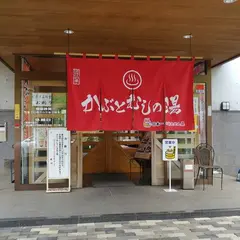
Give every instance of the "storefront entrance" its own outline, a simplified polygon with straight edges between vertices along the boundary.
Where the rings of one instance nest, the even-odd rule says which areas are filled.
[[[140,168],[138,163],[136,162],[132,164],[129,162],[134,155],[139,145],[142,134],[138,132],[133,131],[129,132],[118,132],[106,131],[102,132],[94,132],[82,133],[82,146],[83,168],[83,186],[92,186],[96,187],[109,185],[110,186],[114,185],[118,186],[127,185],[131,185],[133,181],[136,183],[139,178]]]
[[[31,70],[21,56],[16,56],[16,61],[19,71],[16,75],[15,88],[15,159],[14,167],[15,173],[15,190],[42,190],[46,188],[47,164],[48,149],[47,142],[47,133],[49,128],[65,128],[67,119],[67,95],[65,65],[65,58],[43,58],[26,56],[25,58],[34,66],[35,60],[37,60],[38,66],[53,66],[58,65],[58,72],[54,68],[46,73],[43,69],[35,67],[36,70]],[[141,174],[139,162],[134,161],[130,165],[130,159],[134,156],[143,136],[145,132],[133,131],[112,131],[80,132],[71,131],[71,147],[70,151],[71,161],[70,160],[71,172],[70,179],[72,188],[78,188],[95,186],[97,182],[104,180],[108,182],[115,182],[119,180],[123,182],[129,182],[135,184],[140,184]],[[195,129],[192,131],[185,131],[151,132],[152,141],[151,160],[149,161],[152,169],[148,172],[151,178],[149,185],[153,185],[160,186],[168,183],[168,169],[166,164],[162,161],[161,142],[162,138],[178,138],[178,152],[181,159],[190,158],[193,154],[193,150],[199,143],[204,142],[211,143],[211,122],[211,116],[207,115],[207,109],[211,109],[211,92],[206,90],[210,83],[210,71],[205,75],[201,75],[195,76],[195,82],[193,87],[194,101]],[[60,188],[68,185],[68,180],[62,179],[51,180],[52,187]],[[173,180],[181,180],[180,169],[175,164],[172,167],[172,176]],[[77,121],[81,121],[80,117]]]

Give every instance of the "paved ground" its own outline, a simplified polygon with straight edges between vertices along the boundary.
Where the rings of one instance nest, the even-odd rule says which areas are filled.
[[[189,211],[207,209],[240,208],[240,183],[233,178],[225,176],[224,181],[224,189],[220,191],[220,180],[216,179],[213,186],[207,186],[204,192],[201,185],[197,186],[196,190],[180,190],[175,193],[166,193],[162,187],[141,186],[98,188],[87,188],[74,190],[70,193],[55,194],[51,193],[48,194],[44,191],[14,191],[13,187],[9,188],[3,188],[0,192],[0,219],[13,218],[40,217],[64,217],[84,215],[94,215],[124,213],[157,212],[176,211]]]
[[[30,227],[12,228],[8,228],[0,229],[0,240],[4,240],[8,239],[17,240],[62,240],[66,239],[70,240],[77,239],[124,239],[170,239],[175,240],[180,239],[184,240],[203,239],[240,239],[240,216],[230,216],[232,217],[210,218],[200,218],[180,220],[157,220],[135,221],[125,222],[91,223],[71,225]]]

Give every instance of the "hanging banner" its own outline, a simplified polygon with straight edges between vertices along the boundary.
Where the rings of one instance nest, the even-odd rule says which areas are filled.
[[[32,93],[32,106],[37,107],[41,106],[42,107],[51,107],[52,105],[52,93]]]
[[[158,122],[164,121],[164,112],[163,78],[161,75],[161,70],[163,70],[164,62],[126,60],[114,59],[116,60],[104,60],[102,69],[106,64],[109,68],[104,75],[104,80],[101,81],[102,95],[102,104],[103,108],[102,117],[102,128],[105,130],[128,130],[132,129],[137,130],[157,130],[163,127],[164,124],[158,126]],[[152,124],[149,124],[149,118]]]
[[[165,101],[165,123],[166,125],[165,130],[169,131],[190,130],[194,129],[194,122],[193,99],[193,62],[186,62],[178,60],[176,61],[169,61],[166,67],[167,71],[165,71],[164,93]]]
[[[150,61],[110,59],[99,59],[73,58],[67,57],[68,75],[68,119],[67,124],[68,130],[88,131],[99,130],[140,130],[145,131],[176,130],[180,131],[185,130],[191,130],[194,128],[193,109],[193,61]]]
[[[66,179],[70,178],[70,147],[71,149],[70,142],[70,132],[68,131],[64,128],[49,128],[48,131],[48,146],[47,151],[48,155],[47,160],[47,178],[50,179]]]
[[[67,100],[68,104],[67,125],[68,130],[75,131],[89,131],[98,130],[101,128],[100,121],[100,76],[101,78],[99,67],[100,60],[96,59],[90,59],[68,58],[67,63],[68,85],[68,96]]]

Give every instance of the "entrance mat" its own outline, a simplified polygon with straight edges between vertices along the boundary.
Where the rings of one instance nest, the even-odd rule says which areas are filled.
[[[71,216],[64,218],[48,218],[44,217],[32,218],[18,218],[4,219],[0,219],[0,228],[17,227],[31,226],[54,225],[58,225],[77,224],[86,223],[109,222],[131,221],[140,220],[155,220],[180,219],[193,218],[218,217],[225,216],[223,217],[232,216],[240,216],[240,209],[207,209],[205,210],[186,211],[166,212],[161,212],[133,213],[114,214],[98,215],[89,215]]]
[[[92,186],[96,188],[109,187],[124,187],[135,186],[133,182],[129,180],[127,175],[126,174],[116,173],[106,173],[102,174],[92,174]]]

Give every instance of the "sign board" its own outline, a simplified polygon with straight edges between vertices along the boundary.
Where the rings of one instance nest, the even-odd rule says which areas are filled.
[[[47,147],[48,138],[47,140],[48,131],[47,128],[34,128],[33,134],[34,138],[34,140],[35,148],[40,149],[46,149]]]
[[[190,171],[194,170],[193,167],[193,165],[188,165],[190,164],[186,165],[185,164],[184,171]]]
[[[172,164],[172,161],[177,161],[178,159],[178,140],[176,139],[163,139],[162,142],[162,157],[163,161],[168,161],[168,171],[169,177],[168,175],[169,181],[169,187],[168,189],[164,189],[164,191],[169,192],[176,192],[176,190],[174,189],[172,189],[172,172],[171,168]]]
[[[32,93],[32,106],[37,107],[51,107],[52,105],[52,94],[50,93]]]
[[[208,116],[212,116],[212,106],[208,106]]]
[[[7,140],[7,123],[5,122],[4,124],[0,124],[0,142],[6,142]]]
[[[62,128],[50,128],[48,131],[48,150],[47,148],[48,156],[47,171],[48,179],[66,179],[70,178],[70,147],[71,149],[70,142],[70,132],[66,130],[68,129]]]
[[[198,101],[199,101],[198,97],[194,97],[193,99],[194,103],[194,115],[198,115],[199,113],[199,106]]]
[[[162,159],[165,161],[177,161],[178,159],[178,140],[176,139],[163,139],[162,144],[162,155],[163,153]]]
[[[15,104],[15,120],[19,120],[20,118],[20,104]]]
[[[151,132],[145,132],[145,134],[141,141],[141,142],[136,152],[134,157],[137,159],[143,159],[150,160],[151,158]]]

